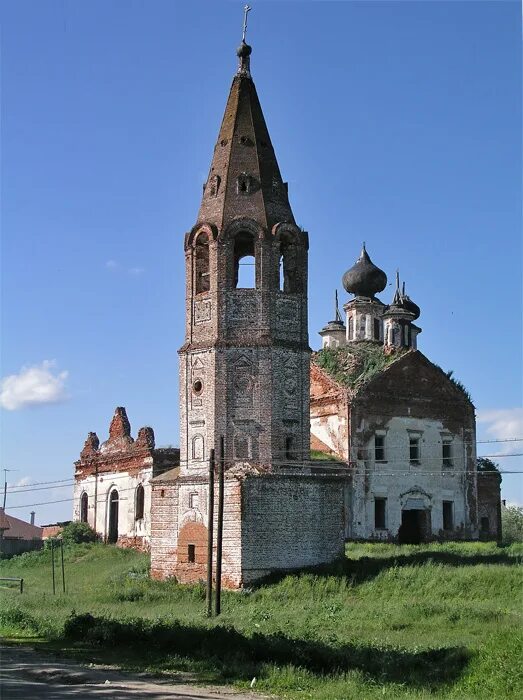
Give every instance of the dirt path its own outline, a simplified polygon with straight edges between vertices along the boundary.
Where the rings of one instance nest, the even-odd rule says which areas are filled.
[[[250,693],[238,693],[231,689],[223,688],[218,689],[197,687],[184,684],[179,684],[172,680],[150,680],[142,677],[113,670],[107,670],[85,666],[62,660],[58,660],[27,647],[11,646],[0,646],[0,697],[4,700],[90,700],[94,698],[117,700],[137,700],[143,698],[147,700],[254,700],[263,700],[261,696]]]

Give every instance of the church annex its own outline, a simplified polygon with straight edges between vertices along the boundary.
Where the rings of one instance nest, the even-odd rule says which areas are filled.
[[[343,276],[343,286],[353,297],[344,305],[346,324],[336,308],[336,317],[322,330],[323,348],[313,356],[311,375],[311,431],[313,448],[335,455],[350,464],[352,480],[346,485],[347,539],[386,540],[413,543],[435,539],[476,539],[479,533],[475,409],[464,387],[425,357],[417,348],[417,337],[422,329],[414,323],[421,311],[400,286],[398,274],[394,298],[388,306],[375,295],[385,288],[388,278],[371,260],[364,246],[357,263]],[[485,503],[481,508],[490,513],[482,516],[481,533],[483,537],[499,537],[499,523]],[[482,483],[482,498],[499,500],[499,480]]]

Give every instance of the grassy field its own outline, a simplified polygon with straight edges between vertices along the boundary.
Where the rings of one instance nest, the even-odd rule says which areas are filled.
[[[324,570],[291,575],[251,591],[224,594],[222,617],[209,620],[204,617],[204,589],[200,586],[180,586],[172,582],[159,583],[147,579],[148,558],[143,554],[102,545],[80,545],[66,551],[67,594],[61,594],[61,580],[57,579],[57,596],[52,595],[49,551],[23,555],[0,563],[0,576],[22,576],[26,591],[2,590],[0,606],[0,633],[11,639],[39,639],[44,646],[58,647],[84,659],[109,661],[129,668],[187,676],[199,682],[230,683],[244,688],[256,677],[255,690],[288,698],[328,700],[379,698],[437,698],[506,699],[523,697],[522,658],[522,545],[499,548],[489,542],[414,546],[348,544],[346,559]]]

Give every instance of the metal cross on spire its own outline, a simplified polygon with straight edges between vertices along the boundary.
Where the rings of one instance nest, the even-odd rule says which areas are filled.
[[[251,10],[252,9],[249,5],[245,5],[244,8],[244,18],[243,25],[242,42],[245,42],[247,27],[248,18],[248,14]]]
[[[342,321],[342,317],[339,309],[338,292],[336,288],[335,293],[335,320],[338,322]]]

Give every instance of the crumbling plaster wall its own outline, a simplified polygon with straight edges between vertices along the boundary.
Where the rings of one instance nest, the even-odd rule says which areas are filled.
[[[118,514],[118,531],[120,544],[141,547],[148,547],[150,538],[151,512],[151,490],[150,481],[153,471],[152,458],[143,459],[144,467],[135,471],[100,471],[97,476],[94,472],[81,479],[76,480],[73,488],[74,520],[81,520],[81,495],[86,492],[88,499],[88,523],[104,540],[108,537],[109,523],[109,500],[111,491],[116,488],[119,497]],[[144,518],[136,520],[136,492],[140,483],[144,488]],[[97,495],[95,508],[95,492]]]
[[[443,536],[443,501],[452,501],[454,528],[446,536],[459,537],[472,536],[467,493],[467,479],[464,472],[466,466],[463,435],[450,434],[442,421],[404,416],[393,416],[387,420],[381,415],[365,414],[365,418],[352,416],[354,424],[352,455],[354,464],[352,504],[353,508],[351,537],[358,539],[381,539],[388,540],[397,537],[402,517],[402,510],[409,498],[422,500],[431,514],[431,532],[433,537]],[[386,528],[375,529],[374,512],[374,498],[386,498]],[[409,440],[411,435],[420,437],[420,463],[415,465],[410,463]],[[385,437],[385,460],[377,462],[374,457],[374,436],[376,432]],[[452,439],[452,467],[444,467],[442,459],[442,440]]]

